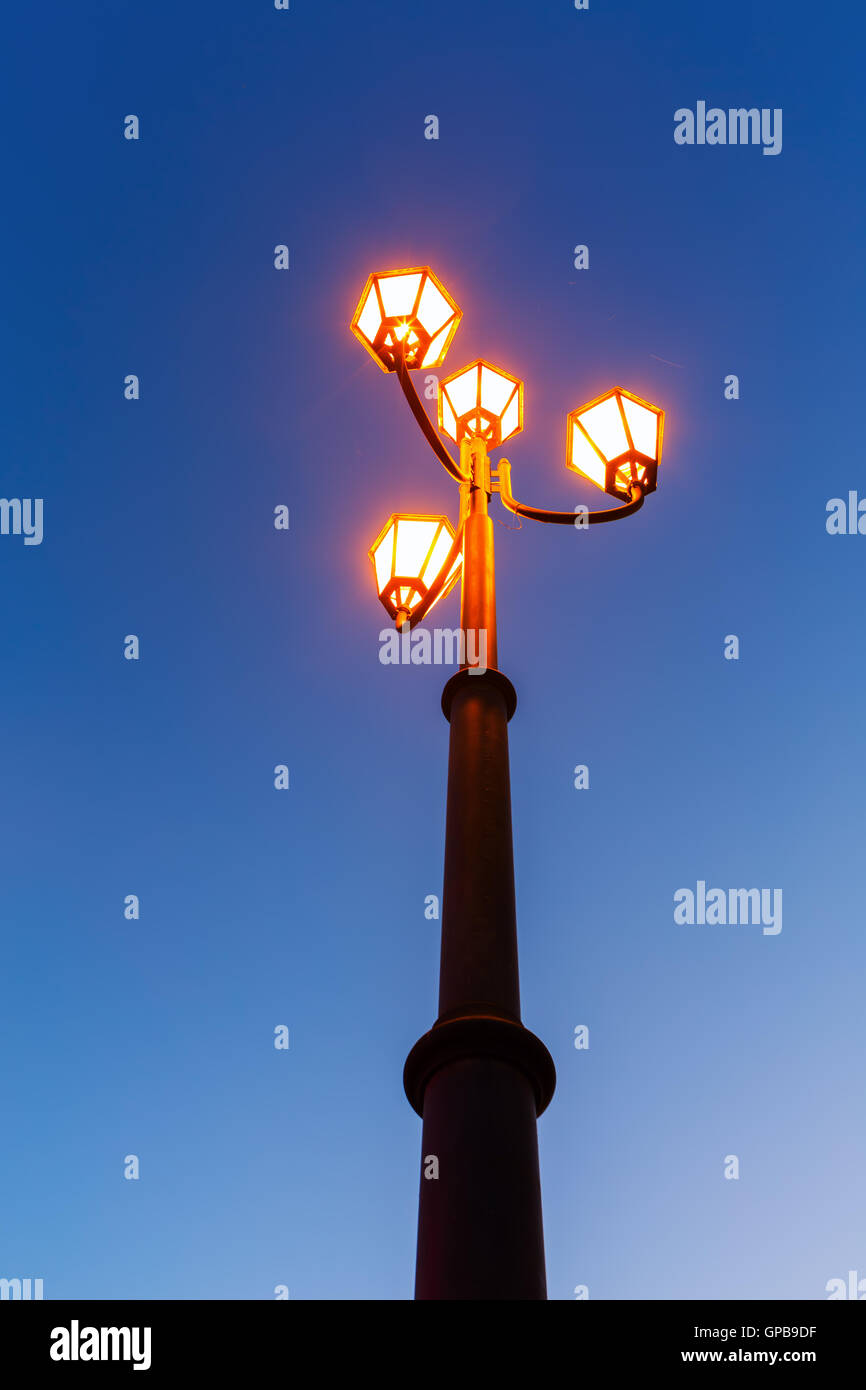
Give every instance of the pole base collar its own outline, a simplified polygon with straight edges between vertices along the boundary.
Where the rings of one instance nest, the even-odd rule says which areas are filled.
[[[441,699],[441,706],[446,718],[450,720],[451,707],[456,694],[467,685],[473,687],[492,686],[503,694],[505,702],[507,720],[510,721],[516,709],[517,699],[515,688],[507,677],[499,670],[490,667],[480,672],[477,668],[462,668],[451,677],[444,686]]]
[[[523,1071],[533,1085],[538,1116],[544,1111],[553,1096],[556,1080],[555,1066],[548,1050],[538,1038],[521,1024],[500,1017],[476,1015],[462,1017],[436,1024],[417,1041],[406,1060],[403,1076],[405,1093],[414,1110],[423,1118],[423,1101],[425,1088],[432,1075],[443,1066],[468,1058],[492,1058],[512,1065]]]

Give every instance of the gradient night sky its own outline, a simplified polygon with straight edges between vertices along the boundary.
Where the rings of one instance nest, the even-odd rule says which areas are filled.
[[[864,677],[862,590],[866,538],[827,536],[826,501],[866,487],[862,449],[861,12],[839,4],[590,3],[293,3],[290,12],[221,0],[198,6],[89,4],[12,13],[2,102],[7,145],[7,317],[2,495],[45,498],[44,544],[0,536],[4,801],[0,1276],[44,1278],[46,1297],[273,1298],[411,1298],[421,1126],[401,1092],[404,1055],[435,1017],[439,923],[424,920],[424,895],[441,892],[447,726],[438,708],[443,669],[382,667],[368,547],[391,510],[456,513],[456,491],[419,436],[394,380],[378,371],[346,326],[369,270],[430,263],[465,311],[443,372],[483,355],[526,380],[525,432],[507,445],[517,497],[540,506],[607,505],[563,467],[564,413],[618,382],[667,410],[660,488],[638,516],[612,528],[497,528],[501,664],[519,690],[511,747],[524,1020],[552,1049],[559,1090],[539,1126],[550,1298],[643,1298],[824,1298],[827,1280],[866,1269],[863,977]],[[697,104],[784,108],[783,152],[675,145],[673,111]],[[783,932],[674,924],[673,892],[696,883],[784,890]],[[141,895],[141,921],[123,920],[125,894]],[[291,507],[290,532],[272,530],[274,505]],[[125,374],[141,376],[141,401],[123,400]],[[125,634],[140,635],[141,661],[122,659]],[[292,790],[273,790],[273,765],[286,762]],[[140,1155],[141,1180],[123,1180],[125,1154]],[[740,661],[722,659],[726,633],[741,637]],[[574,764],[590,765],[590,790],[572,788]],[[121,138],[127,113],[142,120],[137,144]],[[275,244],[291,247],[290,271],[273,269]],[[574,1026],[590,1025],[590,1051],[573,1049]],[[278,1023],[292,1030],[288,1054],[271,1045]],[[590,246],[590,270],[573,269],[575,244]],[[740,1181],[723,1179],[726,1154],[740,1156]],[[428,113],[441,119],[438,143],[422,138]],[[739,375],[741,399],[723,399],[726,374]],[[456,623],[456,593],[434,619]]]

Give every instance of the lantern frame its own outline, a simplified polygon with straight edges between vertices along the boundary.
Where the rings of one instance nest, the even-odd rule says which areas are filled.
[[[458,444],[465,438],[481,438],[489,449],[498,447],[523,429],[524,401],[524,384],[521,379],[483,359],[477,359],[440,382],[437,401],[439,429]],[[482,385],[482,372],[484,368],[514,385],[499,414],[495,414],[481,405]],[[464,377],[474,369],[477,376],[475,404],[470,410],[458,415],[447,389],[454,381]],[[506,434],[502,434],[502,420],[515,398],[517,405],[517,423]],[[455,422],[453,433],[444,419],[443,403],[445,399]],[[468,429],[465,422],[471,417],[476,417],[476,423],[486,422],[485,428],[479,432],[477,428]]]
[[[566,426],[566,466],[603,489],[606,493],[628,502],[633,485],[639,485],[645,495],[656,490],[658,466],[661,459],[665,411],[623,387],[617,385],[568,414]],[[607,457],[579,418],[593,408],[611,399],[616,399],[620,418],[629,448],[610,459]],[[623,397],[656,415],[656,453],[654,458],[635,448],[632,430],[622,403]],[[578,428],[604,467],[604,483],[600,484],[573,460],[574,425]]]
[[[457,554],[458,544],[462,539],[462,529],[456,532],[450,519],[444,515],[392,513],[368,551],[373,569],[378,596],[389,615],[399,623],[414,616],[422,606],[424,615],[452,590],[462,573],[462,554]],[[442,564],[427,584],[420,575],[404,575],[395,573],[398,532],[400,521],[435,523],[431,540],[421,567],[423,572],[441,535],[446,533],[451,543]],[[375,556],[393,524],[394,536],[390,573],[384,586],[380,591]],[[417,597],[411,605],[398,601],[400,589],[410,587]],[[443,578],[443,572],[449,565],[453,566],[451,573]],[[427,604],[428,595],[432,600]]]
[[[395,355],[399,352],[407,369],[434,368],[443,362],[461,320],[462,312],[453,297],[429,266],[417,266],[374,273],[369,275],[350,324],[351,330],[385,373],[396,371]],[[420,275],[410,313],[390,316],[386,314],[380,285],[382,281],[409,275]],[[433,332],[424,327],[417,316],[428,279],[451,308],[451,312]],[[380,320],[372,339],[359,324],[366,311],[371,293],[375,295]],[[447,327],[448,331],[435,357],[427,360],[430,347],[442,334]],[[402,326],[407,330],[403,335],[396,332]]]

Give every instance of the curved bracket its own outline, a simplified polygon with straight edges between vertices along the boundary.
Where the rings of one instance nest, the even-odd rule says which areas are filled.
[[[415,389],[410,372],[405,363],[403,352],[393,354],[396,374],[409,406],[427,441],[439,460],[455,480],[461,483],[466,481],[464,475],[442,442]]]
[[[499,494],[504,507],[516,514],[540,522],[579,526],[609,522],[628,516],[641,509],[645,496],[640,483],[632,482],[631,487],[631,500],[621,506],[596,512],[590,511],[583,513],[537,509],[516,502],[511,492],[510,471],[511,465],[507,459],[500,459],[498,467]]]

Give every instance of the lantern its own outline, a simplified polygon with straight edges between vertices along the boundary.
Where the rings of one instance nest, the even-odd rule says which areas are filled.
[[[483,361],[478,361],[441,382],[438,402],[440,429],[458,444],[465,438],[477,437],[483,439],[489,448],[495,448],[523,428],[523,382]]]
[[[378,595],[391,617],[401,621],[410,616],[439,576],[455,538],[454,530],[447,517],[393,514],[368,552],[373,564]],[[445,581],[442,591],[431,605],[431,609],[450,591],[460,574],[462,555],[458,554]]]
[[[570,413],[567,420],[567,467],[582,473],[609,494],[628,501],[633,483],[640,483],[645,493],[655,491],[658,465],[661,456],[664,411],[621,387],[616,387],[593,401]]]
[[[443,361],[462,315],[454,300],[428,266],[373,274],[369,278],[351,323],[351,330],[385,372],[395,371],[395,354],[402,351],[407,366],[411,369],[434,367]]]

